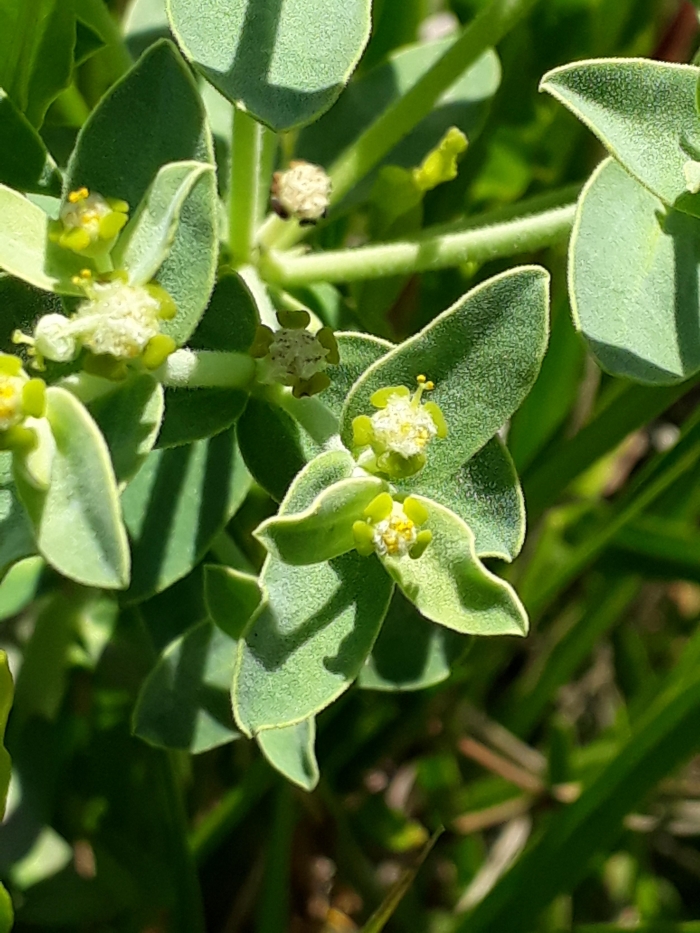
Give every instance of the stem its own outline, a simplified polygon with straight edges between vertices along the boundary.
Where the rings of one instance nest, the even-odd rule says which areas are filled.
[[[234,106],[233,111],[233,132],[231,158],[231,170],[229,200],[229,243],[232,260],[236,266],[249,262],[254,240],[258,198],[259,170],[262,130],[261,125],[245,112]]]
[[[291,392],[278,384],[259,386],[258,394],[281,408],[294,418],[317,445],[324,448],[332,443],[334,438],[338,437],[339,429],[338,420],[319,398],[313,397],[295,398]]]
[[[253,381],[255,374],[255,362],[248,354],[231,352],[207,351],[195,351],[182,349],[174,352],[154,374],[164,386],[189,388],[218,387],[247,389]]]
[[[423,119],[431,112],[438,99],[485,50],[499,42],[503,37],[535,4],[538,0],[492,0],[463,31],[461,35],[407,93],[390,105],[334,163],[329,171],[333,185],[332,203],[337,203],[403,138]],[[298,226],[288,233],[283,221],[267,223],[266,243],[271,246],[280,240],[283,233],[286,246],[299,239],[303,233]]]
[[[318,281],[344,282],[439,269],[457,265],[467,261],[480,263],[497,258],[535,251],[562,241],[568,236],[574,221],[576,205],[572,204],[508,222],[434,236],[427,231],[411,240],[292,257],[276,252],[265,258],[264,265],[268,278],[286,286],[300,285]]]

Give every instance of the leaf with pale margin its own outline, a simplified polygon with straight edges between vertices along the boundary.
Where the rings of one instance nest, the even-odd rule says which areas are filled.
[[[393,584],[375,557],[362,558],[353,551],[329,562],[295,568],[269,557],[266,561],[260,580],[265,592],[265,600],[253,619],[240,648],[232,692],[235,718],[240,728],[249,735],[263,729],[292,725],[317,714],[348,688],[357,675],[376,638],[389,605]],[[350,475],[355,463],[346,451],[330,451],[323,454],[295,480],[280,510],[281,515],[305,510],[323,489]]]
[[[544,75],[540,87],[566,106],[595,133],[611,154],[635,177],[666,204],[695,215],[700,215],[700,196],[688,194],[683,168],[685,163],[700,157],[700,123],[695,105],[697,81],[700,71],[697,67],[639,59],[603,59],[578,62],[557,68]]]
[[[434,535],[431,543],[420,558],[386,556],[381,559],[388,572],[397,583],[404,594],[426,618],[462,634],[485,635],[525,635],[529,628],[525,610],[510,585],[486,569],[476,556],[474,537],[468,526],[450,510],[422,496],[415,496],[428,510],[429,518],[425,526]]]
[[[433,479],[453,474],[492,438],[526,397],[537,376],[546,347],[548,330],[549,274],[539,266],[521,266],[490,279],[479,285],[423,329],[374,363],[355,384],[345,406],[341,423],[341,435],[346,446],[352,447],[352,421],[356,416],[375,412],[369,397],[380,388],[401,385],[413,388],[420,373],[436,384],[429,397],[442,408],[450,435],[444,440],[432,440],[425,474]]]
[[[341,480],[322,492],[304,512],[276,516],[266,520],[253,533],[264,544],[269,553],[277,559],[293,565],[313,564],[332,559],[354,549],[353,523],[362,518],[363,511],[378,494],[387,489],[387,485],[377,477],[366,475]],[[307,478],[318,463],[318,459],[308,465],[305,471]]]
[[[153,280],[169,253],[176,234],[182,209],[194,186],[206,175],[214,172],[214,167],[210,164],[193,161],[166,164],[160,169],[137,209],[120,236],[112,254],[115,267],[127,271],[130,284],[145,285]]]
[[[107,197],[122,198],[135,211],[146,195],[161,168],[171,163],[190,161],[214,165],[212,142],[203,105],[192,75],[172,44],[162,40],[150,48],[129,72],[103,97],[82,128],[66,171],[64,193],[84,186]],[[218,252],[216,221],[218,208],[214,175],[208,172],[200,177],[181,206],[176,232],[167,257],[159,269],[156,280],[172,297],[179,311],[172,321],[164,322],[161,329],[181,346],[193,332],[206,307],[214,284]]]
[[[312,791],[316,786],[320,777],[314,749],[316,732],[315,717],[310,718],[290,726],[274,729],[266,729],[256,734],[256,740],[264,756],[271,765],[288,780],[307,791]]]
[[[8,569],[18,561],[36,554],[37,549],[30,521],[24,508],[18,499],[12,476],[12,455],[8,452],[0,452],[0,580],[2,580]]]
[[[3,146],[0,150],[0,182],[20,191],[59,196],[61,187],[61,177],[55,162],[48,152],[41,137],[4,91],[0,88],[0,139],[12,140],[12,144]]]
[[[47,562],[66,577],[84,585],[109,589],[123,589],[129,584],[130,562],[128,542],[121,514],[116,479],[105,440],[85,407],[66,390],[54,386],[47,390],[47,418],[55,444],[48,489],[40,490],[31,487],[19,463],[15,462],[15,478],[20,496],[26,506],[34,525],[38,549]]]
[[[71,282],[83,267],[91,265],[83,257],[59,247],[49,240],[49,218],[43,210],[12,189],[0,184],[0,215],[4,219],[0,228],[0,267],[12,275],[42,290],[67,295],[83,295],[82,290]]]
[[[524,541],[526,521],[524,499],[516,471],[509,453],[497,435],[455,473],[447,476],[435,477],[429,467],[420,473],[410,487],[411,493],[419,493],[449,508],[467,524],[474,535],[476,552],[479,557],[493,557],[508,561],[513,560],[521,550]]]
[[[206,565],[204,569],[204,597],[209,614],[213,622],[232,639],[239,639],[248,623],[262,601],[263,593],[257,577],[231,568],[218,565]]]
[[[133,714],[132,730],[136,736],[155,746],[182,750],[198,754],[228,743],[240,736],[232,721],[229,694],[237,648],[237,644],[209,620],[195,625],[165,649],[143,684]]]
[[[700,302],[700,220],[683,213],[666,210],[661,201],[631,178],[615,161],[608,159],[596,170],[582,192],[570,244],[569,263],[570,300],[576,327],[583,333],[602,368],[616,375],[658,385],[682,381],[700,369]]]
[[[215,538],[239,508],[248,493],[251,480],[237,448],[235,428],[231,428],[212,438],[165,450],[157,449],[151,452],[140,470],[122,493],[122,506],[132,545],[133,563],[132,583],[124,598],[129,602],[140,601],[162,591],[187,574],[202,558]]]
[[[130,481],[136,474],[153,448],[160,429],[164,406],[162,386],[150,374],[137,374],[124,382],[112,384],[112,389],[89,403],[87,407],[102,433],[109,448],[117,481],[121,484]]]
[[[450,675],[452,665],[466,650],[470,643],[469,638],[424,619],[413,604],[397,589],[377,640],[372,651],[358,677],[358,686],[362,689],[390,692],[401,692],[422,690],[444,682]]]
[[[224,96],[276,131],[288,130],[311,121],[330,107],[339,95],[357,64],[369,36],[371,21],[370,0],[328,0],[321,6],[314,0],[230,0],[168,0],[167,7],[171,28],[185,54]]]
[[[23,611],[34,598],[42,575],[46,565],[42,558],[38,556],[31,556],[16,563],[11,567],[0,584],[0,623]]]
[[[383,339],[368,334],[349,332],[336,332],[335,336],[338,346],[340,363],[328,370],[332,383],[320,396],[320,400],[332,411],[336,418],[340,419],[345,402],[354,384],[370,366],[396,346]]]

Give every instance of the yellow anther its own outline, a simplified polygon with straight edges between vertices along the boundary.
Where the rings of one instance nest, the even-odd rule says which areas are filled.
[[[86,187],[82,187],[69,193],[68,197],[68,201],[73,204],[79,203],[79,202],[88,198],[90,193]]]
[[[417,383],[422,384],[426,382],[426,376],[422,374],[421,374],[416,377]]]

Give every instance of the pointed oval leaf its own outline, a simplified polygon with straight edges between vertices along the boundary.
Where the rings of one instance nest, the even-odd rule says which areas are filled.
[[[50,481],[47,490],[30,489],[20,469],[14,469],[20,495],[27,507],[34,524],[38,549],[47,562],[65,576],[87,586],[120,589],[129,584],[130,562],[128,542],[121,514],[116,479],[105,440],[85,407],[66,390],[54,386],[47,390],[47,420],[56,445],[50,468]]]
[[[352,447],[352,419],[358,415],[374,413],[369,397],[380,388],[399,385],[413,388],[420,373],[436,384],[429,398],[440,406],[450,430],[446,440],[433,442],[428,453],[430,476],[437,477],[453,474],[495,435],[526,396],[536,378],[546,346],[548,329],[549,275],[538,266],[522,266],[490,279],[475,288],[421,331],[388,353],[370,367],[354,386],[344,408],[341,426],[342,438],[347,447]]]
[[[528,620],[524,608],[510,585],[486,569],[476,556],[474,537],[468,526],[450,510],[422,496],[416,496],[430,513],[426,528],[432,532],[432,541],[419,559],[408,556],[399,558],[385,557],[381,560],[405,595],[427,619],[464,634],[487,635],[526,635],[528,628]]]
[[[10,567],[18,561],[36,554],[37,548],[31,524],[26,512],[18,497],[12,475],[12,454],[3,451],[0,455],[0,580],[2,580]]]
[[[667,204],[696,215],[700,214],[700,197],[688,193],[683,169],[686,162],[700,158],[700,122],[695,106],[696,87],[700,71],[697,67],[640,59],[603,59],[579,62],[554,69],[544,76],[540,87],[565,105],[594,132],[609,151],[632,175]]]
[[[206,565],[205,570],[204,583],[205,601],[210,615],[215,624],[231,638],[239,639],[248,623],[262,601],[263,593],[257,577],[220,565]]]
[[[0,182],[20,191],[59,196],[61,188],[61,177],[55,162],[48,152],[40,136],[31,124],[17,108],[5,92],[0,88],[0,139],[11,140],[13,144],[3,146],[0,152]]]
[[[124,596],[128,602],[138,602],[162,591],[185,575],[201,560],[213,540],[240,507],[248,492],[251,479],[237,449],[235,429],[231,428],[213,438],[165,450],[157,449],[151,452],[139,472],[122,493],[122,506],[132,545],[133,571],[131,586]]]
[[[349,332],[336,332],[336,339],[338,346],[340,362],[331,369],[331,385],[320,395],[320,400],[332,411],[336,418],[340,419],[345,402],[354,384],[369,367],[395,346],[388,341],[368,334]]]
[[[322,6],[313,0],[230,0],[168,0],[167,7],[172,30],[186,55],[224,96],[275,130],[282,131],[307,123],[329,108],[339,95],[359,60],[370,32],[370,0],[327,0]]]
[[[666,210],[661,201],[634,180],[615,161],[608,159],[596,170],[586,186],[580,200],[570,246],[569,265],[569,285],[571,305],[577,328],[583,333],[602,368],[611,373],[651,384],[668,384],[684,380],[700,368],[700,335],[698,331],[700,272],[700,221],[683,213]]]
[[[377,495],[388,487],[379,478],[366,475],[341,480],[322,492],[305,511],[291,515],[276,516],[263,522],[254,534],[275,558],[294,565],[313,564],[331,559],[354,549],[355,545],[352,529],[354,521],[361,519],[363,511]],[[306,466],[307,476],[318,460]]]
[[[149,49],[130,71],[103,97],[82,128],[67,169],[64,190],[69,191],[84,186],[105,196],[123,199],[136,211],[162,167],[170,163],[192,160],[214,166],[212,143],[203,105],[192,76],[173,45],[162,40]],[[206,307],[214,282],[218,251],[216,221],[218,208],[214,175],[207,171],[193,186],[181,206],[177,228],[165,262],[160,267],[156,279],[172,297],[178,309],[176,317],[163,325],[163,330],[179,344],[183,344],[194,330]]]
[[[307,791],[314,790],[320,777],[314,749],[316,731],[315,718],[312,717],[296,724],[281,728],[264,730],[256,734],[257,742],[263,754],[272,767],[293,783]]]
[[[391,692],[405,692],[425,689],[443,682],[450,676],[451,666],[468,648],[471,640],[462,635],[426,620],[402,593],[397,589],[377,640],[358,678],[358,686],[363,689]]]
[[[154,746],[183,750],[197,755],[227,743],[240,736],[232,720],[229,695],[237,644],[209,620],[195,625],[165,649],[143,684],[134,710],[132,727],[135,735]]]
[[[23,610],[34,599],[43,572],[46,564],[40,556],[32,556],[17,562],[10,569],[0,584],[0,622],[12,617]]]
[[[436,477],[428,468],[418,475],[410,491],[420,493],[448,508],[456,514],[468,525],[474,536],[476,552],[479,557],[493,557],[508,561],[513,560],[520,551],[524,542],[526,525],[525,506],[521,487],[511,456],[497,435],[453,475]]]
[[[376,557],[361,558],[353,551],[331,561],[295,568],[269,556],[260,579],[266,596],[241,643],[232,692],[235,718],[240,728],[247,734],[257,733],[261,729],[292,725],[317,714],[348,688],[357,675],[376,638],[390,601],[393,585]],[[306,509],[324,488],[347,475],[352,468],[352,459],[346,451],[331,451],[322,455],[313,469],[307,468],[293,484],[279,514]]]
[[[138,374],[121,383],[114,383],[109,391],[89,403],[87,407],[100,429],[109,448],[116,477],[119,483],[125,483],[134,477],[153,448],[160,429],[164,407],[162,386],[150,374]]]

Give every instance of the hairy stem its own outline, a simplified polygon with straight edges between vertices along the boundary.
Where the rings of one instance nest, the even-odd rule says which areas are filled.
[[[233,132],[231,158],[231,169],[229,199],[229,243],[232,259],[235,265],[246,264],[250,259],[253,245],[257,210],[259,179],[259,169],[262,129],[261,125],[246,113],[234,106],[233,113]]]
[[[154,374],[165,386],[190,388],[221,387],[247,389],[253,381],[255,374],[255,361],[247,354],[230,352],[208,351],[194,351],[181,349],[175,352],[167,360]]]
[[[285,286],[308,284],[316,281],[339,282],[355,281],[444,268],[467,262],[480,262],[535,251],[566,239],[573,224],[576,206],[572,204],[502,223],[434,235],[427,230],[414,239],[357,248],[296,256],[273,252],[264,258],[265,273],[269,279]]]

